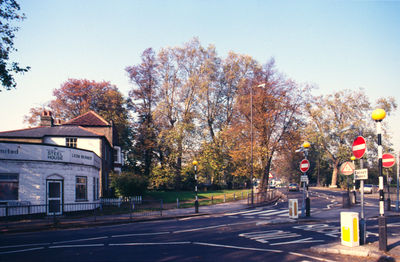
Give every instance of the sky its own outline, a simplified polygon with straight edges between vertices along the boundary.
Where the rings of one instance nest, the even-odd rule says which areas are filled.
[[[150,47],[159,52],[160,48],[180,46],[197,36],[203,46],[214,45],[219,55],[225,58],[229,51],[251,56],[261,63],[267,62],[272,57],[276,60],[277,69],[300,84],[311,84],[316,86],[315,95],[326,95],[343,89],[356,90],[362,88],[373,103],[377,98],[393,96],[400,104],[400,1],[354,1],[236,0],[59,0],[17,0],[26,16],[25,20],[19,24],[20,30],[16,33],[15,46],[18,50],[11,55],[11,59],[19,62],[21,66],[31,66],[29,73],[16,76],[17,89],[0,92],[0,132],[28,127],[22,120],[32,107],[40,106],[53,99],[52,92],[70,78],[108,81],[117,86],[126,97],[132,85],[129,81],[125,68],[139,63],[142,52]],[[389,125],[396,151],[400,150],[400,136],[396,136],[396,131],[400,129],[400,112],[394,112],[384,120]]]

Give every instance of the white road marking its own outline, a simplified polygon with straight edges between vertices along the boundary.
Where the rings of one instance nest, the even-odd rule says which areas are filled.
[[[260,214],[260,216],[268,216],[280,214],[284,213],[288,213],[290,211],[288,210],[278,210],[280,211],[271,212],[267,214]]]
[[[183,241],[185,242],[144,242],[138,243],[140,242],[127,243],[123,243],[109,244],[109,246],[139,246],[156,245],[176,245],[191,244],[191,242],[187,241]]]
[[[44,247],[40,247],[36,248],[24,249],[20,250],[8,251],[0,252],[0,255],[4,254],[19,253],[23,252],[32,251],[44,249]]]
[[[110,236],[113,238],[123,237],[140,236],[145,236],[158,235],[169,234],[172,232],[158,232],[154,233],[142,233],[130,234],[116,235]]]
[[[270,244],[271,246],[276,245],[282,245],[298,243],[307,243],[320,242],[324,242],[324,240],[314,240],[314,239],[310,237],[308,238],[295,240],[286,242],[272,243]]]
[[[76,242],[87,241],[94,240],[105,239],[109,237],[103,236],[105,237],[100,237],[90,238],[82,239],[70,240],[66,241],[52,242],[53,246],[55,244],[70,243]]]
[[[208,246],[217,247],[229,248],[233,249],[246,250],[258,251],[267,252],[281,253],[284,251],[279,250],[269,249],[253,248],[236,246],[226,245],[209,243],[199,242],[193,242],[193,244],[198,245]]]
[[[226,213],[224,214],[228,216],[231,215],[236,215],[248,213],[254,212],[261,211],[260,209],[256,209],[254,210],[245,211],[235,212],[230,213]]]
[[[4,246],[0,246],[0,249],[14,248],[23,247],[35,246],[44,245],[49,245],[52,243],[36,243],[32,244],[28,244],[18,245]]]
[[[51,249],[62,248],[69,248],[86,247],[101,247],[106,245],[104,244],[85,244],[83,245],[66,245],[52,246],[48,247]]]
[[[239,223],[223,224],[221,225],[211,226],[199,228],[195,228],[183,230],[174,231],[171,233],[181,233],[192,232],[204,230],[217,228],[222,227],[238,225],[251,224],[255,222],[241,222]]]

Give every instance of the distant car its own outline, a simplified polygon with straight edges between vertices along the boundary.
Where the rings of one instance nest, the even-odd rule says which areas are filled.
[[[368,184],[364,184],[364,193],[369,194],[375,193],[379,190],[378,189],[376,185]]]
[[[299,187],[297,183],[290,183],[288,187],[288,190],[291,191],[299,191]]]

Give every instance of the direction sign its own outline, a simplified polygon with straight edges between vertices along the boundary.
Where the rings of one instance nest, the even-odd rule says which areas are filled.
[[[393,166],[394,165],[396,161],[394,156],[391,154],[387,153],[382,155],[382,163],[383,167],[389,168]]]
[[[341,165],[340,169],[340,173],[347,176],[353,174],[353,173],[355,169],[355,167],[353,163],[351,162],[345,162]]]
[[[308,177],[307,175],[301,175],[301,180],[299,181],[304,182],[306,182],[308,185],[308,180],[309,182]]]
[[[308,171],[310,166],[310,164],[308,160],[307,159],[303,159],[300,164],[300,170],[304,173]]]
[[[368,169],[359,169],[354,171],[354,179],[357,180],[367,180],[368,178]]]
[[[362,158],[366,151],[366,141],[363,136],[359,136],[354,140],[352,148],[353,152],[353,155],[358,159]]]

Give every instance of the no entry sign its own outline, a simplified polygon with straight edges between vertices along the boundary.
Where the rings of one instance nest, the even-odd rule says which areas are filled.
[[[382,163],[383,167],[389,168],[393,166],[394,165],[396,161],[394,156],[391,154],[387,153],[382,155]]]
[[[307,159],[303,159],[300,164],[300,170],[304,173],[308,171],[310,166],[310,164],[308,160]]]
[[[352,148],[353,152],[353,155],[358,159],[362,158],[366,151],[366,141],[363,136],[359,136],[354,140]]]

